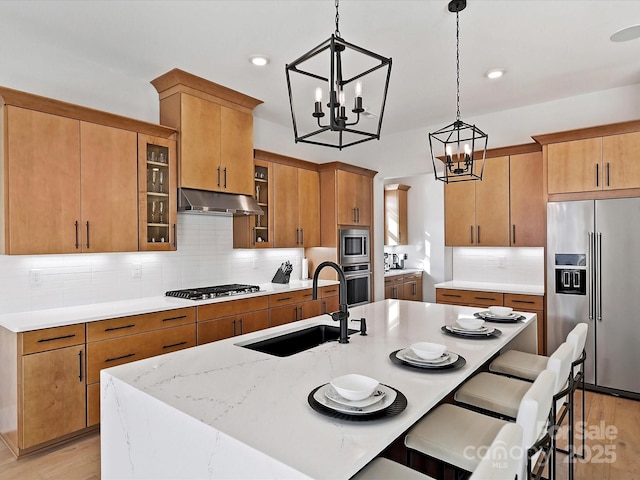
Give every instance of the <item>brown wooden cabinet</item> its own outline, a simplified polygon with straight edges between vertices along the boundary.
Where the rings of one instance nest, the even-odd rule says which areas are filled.
[[[545,246],[546,242],[546,202],[543,183],[543,165],[541,152],[532,152],[516,155],[511,155],[509,164],[510,180],[510,221],[511,225],[510,238],[510,245],[517,247]]]
[[[445,245],[450,246],[509,246],[509,156],[502,156],[486,160],[484,176],[482,181],[457,182],[445,185]]]
[[[137,132],[167,138],[176,133],[170,129],[26,93],[0,87],[2,118],[5,127],[2,133],[6,147],[0,151],[0,165],[5,179],[4,226],[0,235],[2,254],[44,254],[138,251],[138,153]]]
[[[638,196],[636,190],[627,193],[615,191],[640,188],[640,168],[638,160],[640,153],[640,121],[632,121],[536,136],[532,138],[542,145],[547,164],[548,195],[558,194],[557,200],[570,199],[607,198],[619,196]]]
[[[407,196],[410,186],[398,184],[390,184],[384,186],[384,218],[385,246],[402,245],[407,245],[408,241]]]
[[[319,174],[315,169],[316,165],[305,161],[260,150],[255,150],[255,160],[255,195],[260,196],[259,203],[265,213],[259,220],[261,225],[257,225],[258,217],[234,217],[234,248],[295,248],[320,246],[320,195]]]
[[[546,200],[544,192],[544,178],[541,148],[537,143],[495,149],[488,152],[483,180],[453,183],[445,185],[445,245],[450,246],[544,246],[546,241]]]
[[[385,277],[385,299],[394,299],[418,301],[422,301],[423,297],[422,290],[422,271],[413,273],[399,274]]]
[[[347,225],[370,226],[372,218],[372,182],[370,177],[349,171],[339,169],[337,172],[337,202],[338,210],[337,212],[338,224],[343,225]]]
[[[464,290],[441,288],[436,288],[436,303],[454,305],[469,306],[479,308],[486,308],[492,306],[506,306],[511,307],[516,311],[535,313],[537,316],[537,332],[538,354],[542,355],[546,354],[546,320],[544,308],[544,296],[523,294],[518,294],[484,291]]]
[[[61,438],[70,438],[84,430],[86,426],[85,367],[85,333],[84,324],[80,324],[16,333],[0,327],[0,432],[2,438],[14,454],[19,457],[54,444]]]
[[[100,370],[119,365],[191,347],[196,345],[196,329],[195,324],[196,312],[194,306],[179,309],[135,315],[91,322],[86,325],[87,347],[87,365],[86,369],[87,385],[87,426],[93,426],[100,422]]]
[[[177,250],[176,227],[177,206],[176,183],[176,142],[172,140],[154,137],[140,134],[138,138],[138,180],[139,202],[139,250]]]
[[[319,220],[320,208],[319,176],[317,172],[282,164],[273,163],[273,201],[274,223],[273,231],[274,239],[274,247],[305,247],[318,246],[320,241],[320,224]]]
[[[160,120],[163,125],[168,125],[180,131],[179,152],[179,186],[198,189],[250,195],[254,196],[253,167],[253,122],[252,109],[262,102],[258,100],[178,69],[174,69],[152,81],[160,97]]]
[[[320,315],[337,311],[339,307],[338,286],[327,286],[318,288],[318,299],[312,300],[312,289],[307,289],[271,295],[269,296],[270,312],[270,326],[280,325],[293,322]]]
[[[251,298],[228,301],[199,306],[197,308],[198,323],[197,327],[198,337],[198,344],[207,343],[269,327],[269,296],[260,296]]]

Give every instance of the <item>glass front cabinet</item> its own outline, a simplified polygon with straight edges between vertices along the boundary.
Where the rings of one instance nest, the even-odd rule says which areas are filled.
[[[272,193],[270,186],[272,185],[272,163],[256,159],[254,161],[254,191],[253,195],[263,211],[263,215],[237,216],[233,217],[234,234],[233,239],[233,244],[234,248],[269,248],[273,247],[272,232],[273,234],[273,220],[270,214],[270,208]]]
[[[177,246],[176,231],[177,202],[176,187],[176,141],[139,134],[138,139],[138,157],[139,170],[138,174],[139,196],[139,247],[140,251],[175,250]]]

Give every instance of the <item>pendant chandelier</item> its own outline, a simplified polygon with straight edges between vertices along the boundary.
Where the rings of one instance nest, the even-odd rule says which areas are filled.
[[[459,14],[466,6],[466,0],[451,0],[448,5],[448,10],[456,15],[456,66],[457,72],[456,83],[457,113],[455,121],[433,133],[429,133],[429,140],[432,162],[435,178],[446,183],[475,180],[482,180],[485,162],[488,136],[474,125],[467,124],[461,120],[460,109],[460,67],[459,40],[460,36],[459,19]]]
[[[335,33],[327,40],[285,67],[295,141],[331,147],[340,149],[374,139],[379,139],[391,70],[391,58],[387,58],[347,42],[341,36],[339,28],[339,0],[335,0]]]

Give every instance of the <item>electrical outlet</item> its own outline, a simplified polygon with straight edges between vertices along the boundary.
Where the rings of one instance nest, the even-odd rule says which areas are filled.
[[[142,272],[142,265],[137,263],[138,264],[133,264],[132,271],[132,278],[141,278]]]
[[[36,285],[40,284],[42,280],[41,275],[41,270],[39,269],[31,269],[29,273],[31,286],[32,285]]]

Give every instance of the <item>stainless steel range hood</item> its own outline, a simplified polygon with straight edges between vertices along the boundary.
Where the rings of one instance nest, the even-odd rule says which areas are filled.
[[[253,197],[247,195],[224,193],[193,189],[185,188],[180,188],[178,195],[178,211],[217,215],[232,215],[236,216],[245,215],[263,215],[264,213]]]

